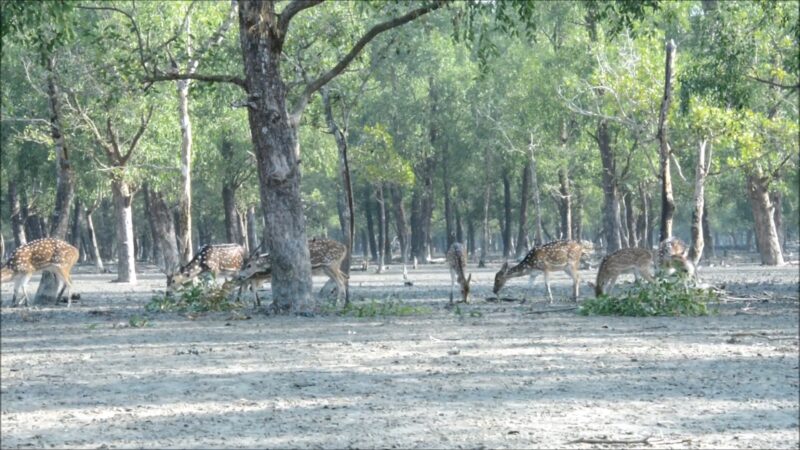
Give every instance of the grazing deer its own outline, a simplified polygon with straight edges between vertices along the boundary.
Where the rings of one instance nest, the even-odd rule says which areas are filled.
[[[493,291],[496,296],[508,279],[531,274],[532,281],[538,273],[533,271],[543,271],[547,293],[550,303],[553,301],[549,280],[549,273],[556,270],[564,270],[573,280],[573,300],[577,301],[579,293],[579,278],[578,269],[584,248],[579,242],[566,240],[549,243],[539,247],[534,247],[518,265],[509,268],[507,261],[496,274]]]
[[[451,246],[446,255],[446,259],[450,270],[451,280],[450,303],[453,304],[453,292],[456,279],[461,288],[462,299],[464,303],[469,303],[469,299],[471,276],[465,278],[465,272],[467,261],[466,250],[461,243],[455,242]]]
[[[651,251],[639,248],[624,248],[606,256],[602,260],[599,267],[595,284],[589,283],[595,290],[595,295],[598,297],[604,293],[610,293],[619,275],[632,272],[638,281],[640,275],[649,281],[654,281],[653,277],[651,273],[651,269],[653,258]]]
[[[12,299],[12,305],[16,304],[18,290],[22,290],[26,307],[29,301],[26,289],[27,284],[34,273],[40,271],[48,271],[54,274],[58,281],[58,294],[56,298],[60,298],[66,289],[71,290],[71,280],[70,271],[79,258],[79,252],[77,248],[61,240],[53,238],[43,238],[28,243],[16,249],[10,258],[0,271],[0,279],[2,283],[15,280],[14,293]],[[71,297],[68,290],[68,307],[71,307]]]
[[[341,265],[346,255],[346,246],[334,240],[316,238],[308,241],[312,272],[322,272],[328,276],[337,284],[337,304],[345,288],[345,280],[348,276],[341,271]],[[239,273],[237,280],[243,282],[261,277],[262,282],[271,277],[272,267],[270,254],[263,254],[249,260]]]
[[[668,274],[672,274],[678,270],[682,271],[688,274],[690,278],[695,278],[695,269],[693,264],[688,258],[688,246],[681,239],[674,237],[670,237],[660,243],[657,251],[659,271],[664,272]]]
[[[225,276],[229,275],[234,276],[241,268],[246,255],[245,249],[241,245],[235,244],[222,244],[218,245],[205,245],[194,257],[189,263],[182,267],[175,273],[167,276],[167,287],[170,291],[184,285],[204,273],[211,273],[215,279],[221,273]]]

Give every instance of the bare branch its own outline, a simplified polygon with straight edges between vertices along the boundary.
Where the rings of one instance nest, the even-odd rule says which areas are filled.
[[[295,15],[305,9],[313,7],[321,3],[324,0],[294,0],[288,5],[287,5],[279,15],[278,28],[281,39],[285,36],[290,22]]]
[[[94,137],[96,142],[101,148],[109,159],[109,160],[113,160],[113,154],[108,144],[102,136],[94,121],[90,118],[79,102],[76,96],[69,91],[67,97],[67,102],[74,110],[78,112],[84,123],[88,126]]]
[[[403,25],[439,8],[444,4],[439,1],[434,2],[414,10],[404,15],[378,24],[373,27],[362,36],[351,49],[334,67],[306,86],[306,88],[298,101],[292,111],[290,121],[294,124],[299,123],[300,118],[304,109],[310,100],[311,96],[321,87],[338,75],[349,65],[368,43],[378,35],[393,28]]]
[[[687,182],[687,181],[682,172],[682,170],[679,162],[670,148],[669,155],[670,157],[674,163],[675,166],[677,170],[679,176],[682,181]]]
[[[118,8],[110,6],[94,6],[78,5],[78,9],[93,10],[102,10],[116,12],[125,15],[131,23],[137,39],[138,47],[137,49],[139,54],[140,63],[146,74],[148,72],[144,52],[144,46],[140,30],[136,21],[130,13]]]
[[[171,73],[167,74],[160,74],[147,77],[142,81],[149,82],[183,80],[189,79],[203,81],[212,82],[231,83],[240,87],[246,90],[246,83],[244,79],[235,76],[223,75],[206,75],[194,73]]]
[[[232,2],[228,15],[213,34],[208,38],[198,50],[193,58],[190,62],[187,72],[194,73],[199,63],[208,51],[221,43],[225,35],[236,18],[237,9],[237,3]]]
[[[800,83],[795,84],[791,85],[787,85],[749,75],[745,75],[746,78],[765,84],[782,89],[795,90],[800,90]]]
[[[112,154],[113,156],[113,161],[118,164],[121,162],[122,158],[119,147],[119,138],[117,132],[113,128],[111,117],[109,116],[106,123],[108,136],[111,143]]]
[[[132,154],[138,144],[138,142],[146,129],[149,122],[152,116],[154,109],[153,105],[150,105],[148,109],[147,115],[142,117],[139,128],[134,136],[127,152],[122,158],[121,165],[125,165],[128,161]]]

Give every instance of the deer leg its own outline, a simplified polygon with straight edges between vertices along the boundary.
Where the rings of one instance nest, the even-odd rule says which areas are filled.
[[[12,300],[12,304],[15,306],[21,306],[23,301],[27,307],[28,305],[28,297],[26,289],[26,286],[31,278],[32,274],[26,274],[15,279],[15,283],[14,294]],[[17,295],[19,290],[21,290],[23,294],[23,298],[17,304]]]
[[[547,294],[549,301],[550,305],[551,304],[553,303],[553,299],[550,286],[549,273],[548,271],[544,271],[544,278],[546,289]]]
[[[578,269],[577,264],[568,264],[564,269],[567,274],[572,278],[573,282],[573,291],[572,293],[573,301],[577,302],[578,297],[579,293],[579,280]]]
[[[454,300],[454,291],[455,277],[453,269],[451,267],[450,271],[451,279],[451,289],[449,298],[450,304],[452,304]]]
[[[604,289],[603,290],[606,294],[610,296],[617,279],[617,276],[615,276],[608,280]]]

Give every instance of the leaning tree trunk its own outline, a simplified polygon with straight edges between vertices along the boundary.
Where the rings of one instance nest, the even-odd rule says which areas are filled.
[[[313,313],[316,307],[312,291],[311,267],[306,232],[306,223],[300,189],[301,179],[299,142],[296,128],[290,123],[286,103],[286,87],[283,83],[279,67],[282,54],[282,37],[266,31],[274,17],[263,17],[261,13],[272,10],[270,4],[258,2],[239,2],[239,33],[244,65],[246,91],[251,105],[247,109],[252,142],[257,158],[262,209],[265,219],[266,246],[272,258],[272,288],[274,303],[278,311],[305,314]]]
[[[767,181],[757,169],[755,172],[747,175],[747,180],[748,196],[750,203],[754,220],[754,226],[758,249],[761,259],[762,265],[782,265],[784,262],[779,239],[773,216],[773,206],[769,197]]]
[[[50,135],[54,143],[56,170],[56,196],[51,225],[50,236],[59,239],[65,240],[69,228],[70,212],[74,198],[75,182],[68,151],[64,138],[63,131],[59,89],[56,82],[55,57],[50,51],[44,50],[42,57],[47,73],[47,92],[49,108],[49,115]],[[38,305],[57,302],[59,284],[55,276],[50,271],[44,271],[32,305]]]
[[[696,267],[699,262],[703,254],[704,242],[703,218],[704,208],[704,187],[705,181],[710,165],[706,161],[711,161],[710,148],[707,156],[706,151],[708,140],[703,140],[700,144],[698,150],[698,157],[695,174],[694,208],[692,214],[691,235],[692,241],[689,253],[689,257]]]
[[[8,196],[9,210],[13,236],[17,248],[27,243],[27,240],[24,225],[24,218],[22,215],[16,180],[10,180],[8,183]]]
[[[512,226],[511,201],[510,178],[507,171],[504,171],[502,178],[503,184],[504,200],[503,207],[503,227],[502,231],[503,247],[503,258],[508,259],[511,253],[511,232]]]
[[[674,41],[670,40],[666,46],[665,83],[659,118],[658,132],[657,136],[660,144],[660,177],[662,182],[661,197],[662,210],[660,234],[659,240],[662,241],[672,236],[672,228],[675,206],[671,179],[670,166],[670,155],[671,151],[668,143],[667,130],[667,123],[669,107],[671,101],[672,81],[672,73],[675,56],[675,46]]]
[[[602,183],[604,198],[603,215],[603,222],[604,234],[606,241],[606,252],[609,254],[621,249],[620,232],[621,225],[620,220],[620,206],[618,200],[616,180],[616,168],[614,156],[611,148],[610,137],[607,124],[605,120],[601,120],[598,125],[597,134],[597,140],[601,156],[602,168]]]
[[[116,282],[122,282],[134,284],[138,281],[135,270],[135,254],[133,225],[132,204],[133,196],[127,183],[121,180],[114,180],[112,183],[112,191],[115,209],[116,223],[116,228],[118,247],[118,258],[117,277]]]
[[[515,257],[520,258],[530,247],[530,243],[528,238],[527,223],[527,207],[530,200],[531,180],[531,164],[530,161],[523,167],[522,175],[520,199],[519,222],[517,243],[515,251]]]

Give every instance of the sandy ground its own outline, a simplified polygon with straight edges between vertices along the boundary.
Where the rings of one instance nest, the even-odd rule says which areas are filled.
[[[555,305],[545,303],[541,278],[531,290],[526,279],[511,280],[501,295],[527,299],[523,302],[488,302],[495,267],[473,271],[474,303],[446,309],[450,280],[444,265],[430,266],[409,273],[415,286],[404,287],[398,266],[383,274],[353,272],[352,288],[356,301],[391,300],[429,306],[430,314],[402,317],[271,317],[246,309],[247,320],[225,312],[188,317],[184,314],[147,314],[142,307],[164,283],[164,276],[154,271],[140,275],[138,286],[109,283],[113,276],[91,274],[89,267],[79,267],[73,280],[82,297],[72,308],[2,308],[1,432],[3,448],[220,448],[265,447],[276,448],[578,448],[668,448],[798,448],[798,267],[765,268],[747,265],[701,269],[705,281],[725,285],[731,297],[714,316],[695,318],[645,318],[583,317],[570,310],[568,279],[563,273],[554,276]],[[614,445],[571,442],[583,439],[633,441]],[[130,318],[147,318],[146,327],[130,327]],[[3,301],[10,300],[10,286],[3,286]],[[583,271],[583,280],[595,277],[593,271]],[[581,295],[591,295],[584,283]],[[318,288],[325,279],[314,277]]]

